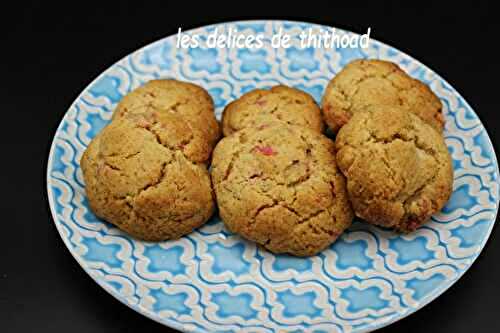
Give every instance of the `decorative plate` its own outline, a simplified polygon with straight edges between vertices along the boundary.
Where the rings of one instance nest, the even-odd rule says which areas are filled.
[[[311,332],[367,332],[387,325],[410,314],[433,300],[454,283],[472,264],[484,246],[495,222],[499,196],[498,167],[492,144],[478,117],[462,97],[444,80],[428,68],[402,52],[372,39],[367,49],[300,49],[297,34],[308,28],[318,29],[326,27],[305,23],[282,21],[247,21],[213,25],[189,31],[204,38],[217,27],[220,34],[232,28],[244,33],[265,34],[264,47],[260,49],[212,49],[206,48],[176,49],[176,36],[168,37],[145,47],[118,61],[91,83],[72,104],[57,130],[49,156],[47,175],[48,196],[55,224],[65,244],[82,267],[100,285],[120,301],[150,318],[182,331],[199,332],[215,331],[266,332],[304,331]],[[454,192],[447,206],[428,223],[411,234],[401,235],[357,222],[332,246],[317,256],[303,259],[269,253],[227,231],[217,216],[196,231],[176,241],[149,243],[135,240],[111,225],[96,218],[88,208],[79,160],[90,140],[109,122],[114,106],[126,93],[151,79],[169,77],[196,83],[206,88],[214,99],[218,118],[225,104],[252,89],[282,83],[308,91],[318,102],[327,83],[346,63],[357,58],[377,58],[390,60],[398,64],[413,76],[427,83],[443,102],[446,120],[445,137],[454,164]],[[291,48],[272,49],[270,39],[281,27],[285,33],[294,34]],[[355,35],[337,28],[337,33]]]

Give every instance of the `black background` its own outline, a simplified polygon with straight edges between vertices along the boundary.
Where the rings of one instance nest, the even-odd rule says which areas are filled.
[[[464,96],[483,121],[498,151],[500,132],[497,121],[498,103],[498,61],[495,52],[499,29],[496,9],[486,3],[473,2],[471,7],[461,9],[457,3],[439,6],[418,4],[412,7],[385,5],[377,1],[377,5],[341,8],[331,4],[322,8],[306,2],[294,11],[290,4],[281,6],[274,10],[265,5],[242,1],[224,5],[208,2],[203,9],[200,2],[189,1],[158,4],[136,2],[132,5],[108,5],[104,1],[95,8],[86,3],[55,4],[22,2],[20,8],[2,8],[2,60],[1,95],[1,127],[2,212],[0,235],[0,331],[5,332],[101,332],[170,331],[121,304],[92,281],[77,264],[63,244],[53,224],[46,199],[45,172],[49,146],[58,123],[73,100],[90,81],[116,61],[140,47],[176,32],[178,27],[186,29],[217,22],[243,19],[282,18],[320,23],[363,33],[372,27],[372,37],[396,47],[418,59],[440,74]],[[498,309],[500,261],[499,236],[497,227],[483,252],[467,274],[437,300],[411,316],[382,330],[386,332],[449,332],[496,331],[500,324]]]

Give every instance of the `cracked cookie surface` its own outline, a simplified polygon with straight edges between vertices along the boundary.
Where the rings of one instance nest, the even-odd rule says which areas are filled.
[[[222,122],[223,134],[227,136],[244,128],[253,128],[273,122],[280,122],[285,124],[302,126],[318,132],[323,132],[324,126],[320,109],[314,100],[309,94],[297,89],[282,85],[277,85],[268,90],[260,89],[256,89],[249,92],[227,105],[223,113]]]
[[[202,133],[212,149],[221,135],[219,125],[215,117],[213,101],[207,91],[201,87],[191,83],[170,79],[162,79],[160,80],[152,80],[146,83],[142,86],[125,95],[117,106],[113,115],[113,119],[129,114],[134,114],[152,112],[166,112],[181,115],[187,121],[189,121],[191,127],[197,131]]]
[[[411,77],[395,64],[391,62],[379,60],[354,60],[343,68],[330,82],[325,91],[322,101],[322,110],[326,123],[333,132],[337,132],[356,113],[371,105],[378,105],[397,106],[418,116],[437,130],[441,132],[444,126],[444,118],[442,112],[442,104],[440,100],[427,85]]]
[[[356,215],[371,223],[407,232],[414,230],[429,219],[435,213],[439,212],[448,200],[452,192],[453,174],[451,159],[443,138],[440,133],[412,113],[404,112],[394,107],[372,106],[365,111],[356,113],[348,123],[340,129],[336,139],[337,159],[338,166],[347,179],[347,190]]]
[[[150,241],[157,241],[177,238],[188,233],[208,220],[214,211],[214,204],[210,178],[204,163],[207,157],[207,143],[190,132],[185,122],[178,115],[166,113],[151,113],[147,114],[130,114],[114,120],[93,139],[82,157],[81,162],[87,196],[91,209],[96,215],[113,224],[135,237]]]
[[[221,218],[230,230],[258,243],[275,253],[288,253],[299,256],[314,255],[328,246],[351,224],[353,215],[347,197],[344,179],[336,167],[333,142],[321,134],[298,126],[275,124],[261,129],[244,129],[222,139],[214,150],[211,174]]]

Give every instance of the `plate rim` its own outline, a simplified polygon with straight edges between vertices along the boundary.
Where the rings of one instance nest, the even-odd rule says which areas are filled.
[[[108,70],[123,60],[140,51],[154,46],[178,34],[174,33],[144,45],[130,52],[108,66],[87,84],[76,97],[65,112],[53,134],[46,166],[46,181],[48,201],[52,218],[60,237],[70,253],[84,271],[88,275],[102,288],[122,304],[142,315],[162,325],[176,329],[182,332],[188,332],[183,324],[177,322],[169,318],[160,318],[151,314],[145,309],[128,303],[116,290],[101,282],[89,272],[87,268],[73,250],[68,238],[64,236],[55,211],[54,197],[51,185],[51,173],[56,145],[56,138],[62,127],[68,112],[91,86],[105,75]],[[458,273],[454,279],[445,282],[421,299],[417,308],[408,308],[403,312],[396,312],[386,317],[379,318],[365,327],[354,332],[361,333],[371,332],[399,321],[420,310],[439,297],[453,286],[473,266],[483,251],[497,222],[500,201],[500,197],[497,193],[495,214],[493,221],[486,232],[478,250],[467,267]],[[500,177],[500,170],[494,145],[484,123],[468,102],[454,87],[437,72],[405,52],[370,36],[370,40],[385,47],[396,51],[400,54],[407,57],[413,62],[434,74],[436,78],[448,86],[452,91],[473,113],[478,119],[486,134],[487,142],[491,148],[492,158],[496,168],[495,173]],[[252,19],[248,20],[239,20],[225,21],[198,26],[182,31],[186,33],[199,29],[239,23],[247,24],[272,23],[279,23],[302,24],[327,28],[334,28],[338,31],[359,35],[359,33],[352,31],[314,22],[309,22],[296,20],[264,19]],[[205,333],[210,331],[194,327],[190,332]]]

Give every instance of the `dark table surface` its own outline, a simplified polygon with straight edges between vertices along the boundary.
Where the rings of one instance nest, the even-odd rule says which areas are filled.
[[[286,15],[286,8],[291,9],[291,5],[274,10],[262,5],[238,3],[222,6],[212,3],[205,4],[205,8],[198,2],[160,6],[147,2],[130,5],[108,6],[103,2],[97,7],[75,2],[49,4],[22,2],[20,8],[3,8],[2,74],[1,107],[3,121],[1,126],[3,210],[0,249],[0,332],[46,331],[51,332],[165,332],[169,330],[124,306],[98,286],[84,272],[66,249],[53,224],[46,198],[45,171],[49,146],[58,123],[69,106],[83,88],[97,75],[120,58],[146,44],[176,32],[178,27],[186,29],[217,22],[242,19],[279,18],[315,22],[364,33],[368,27],[372,27],[372,37],[387,43],[415,57],[440,74],[463,95],[483,121],[497,149],[500,141],[500,129],[498,123],[498,63],[495,52],[499,27],[496,11],[491,5],[474,2],[470,8],[460,8],[455,5],[397,7],[379,4],[368,7],[341,8],[331,4],[322,8],[310,4]],[[500,324],[498,312],[500,257],[498,228],[495,228],[485,249],[469,271],[449,290],[422,310],[382,330],[386,332],[450,332],[497,331]]]

